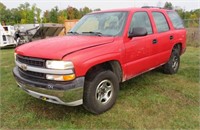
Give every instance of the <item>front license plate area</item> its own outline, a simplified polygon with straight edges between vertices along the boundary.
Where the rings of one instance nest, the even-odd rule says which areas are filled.
[[[48,98],[43,96],[40,96],[40,99],[46,101],[50,98]]]

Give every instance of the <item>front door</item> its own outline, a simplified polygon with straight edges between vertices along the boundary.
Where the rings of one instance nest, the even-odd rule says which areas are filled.
[[[132,17],[131,25],[130,26],[129,31],[136,27],[142,27],[147,29],[148,35],[140,37],[135,37],[131,38],[125,43],[126,53],[126,79],[129,79],[147,70],[151,67],[149,63],[148,57],[149,57],[151,50],[153,37],[152,33],[153,34],[152,26],[147,12],[143,11],[145,12],[135,12]]]

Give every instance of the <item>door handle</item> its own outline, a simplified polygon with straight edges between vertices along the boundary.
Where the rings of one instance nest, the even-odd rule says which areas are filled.
[[[170,36],[170,40],[173,40],[174,37],[172,36]]]
[[[155,44],[159,43],[158,42],[158,40],[157,39],[153,39],[152,43]]]

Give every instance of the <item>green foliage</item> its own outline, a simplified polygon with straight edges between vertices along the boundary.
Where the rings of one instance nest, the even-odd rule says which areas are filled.
[[[180,9],[176,9],[176,10],[180,17],[184,20],[185,26],[186,28],[197,27],[199,26],[200,10],[200,9],[190,10],[192,11],[185,11],[184,9],[178,8]],[[166,2],[163,8],[168,9],[174,9],[174,7],[171,2]]]
[[[62,23],[63,24],[67,17],[67,13],[66,10],[61,10],[60,12],[59,10],[58,17],[58,23]]]
[[[33,4],[32,6],[27,2],[23,4],[20,4],[18,8],[8,9],[6,7],[3,3],[0,2],[0,21],[6,21],[7,24],[11,24],[12,25],[22,23],[20,24],[37,23],[65,23],[63,22],[67,19],[79,19],[85,15],[86,14],[92,12],[92,10],[87,7],[86,7],[79,9],[79,10],[73,7],[69,6],[65,9],[63,10],[59,10],[57,6],[56,6],[49,11],[50,10],[46,10],[41,18],[41,14],[42,10],[35,5],[37,4]],[[96,9],[95,11],[100,11],[100,9]]]
[[[172,3],[170,2],[166,2],[164,6],[165,9],[171,9],[169,10],[173,9]]]
[[[186,11],[182,9],[175,10],[177,11],[177,12],[184,21],[185,25],[186,28],[197,27],[199,26],[200,10],[200,9],[193,10],[189,11]]]
[[[67,18],[68,19],[75,19],[75,13],[73,12],[75,12],[73,7],[69,6],[68,7],[66,10],[68,15]]]
[[[55,6],[52,10],[51,8],[51,11],[46,10],[43,15],[42,21],[44,22],[42,23],[65,23],[63,22],[67,19],[70,20],[75,19],[79,19],[85,15],[86,14],[92,12],[92,10],[87,7],[86,7],[79,9],[79,10],[71,6],[68,6],[66,9],[62,10],[58,10],[57,6],[56,8]],[[101,9],[96,9],[99,10]]]
[[[45,23],[49,23],[50,21],[50,17],[49,12],[50,11],[46,10],[43,15],[42,22]]]
[[[20,22],[22,18],[21,14],[18,8],[13,8],[12,10],[11,8],[11,13],[12,15],[10,16],[13,16],[12,23],[10,24],[16,24],[20,23]]]
[[[0,21],[6,21],[7,24],[12,24],[10,25],[16,24],[23,23],[21,24],[33,23],[40,22],[41,20],[40,16],[41,14],[41,9],[37,8],[36,4],[32,5],[32,6],[27,2],[23,4],[20,4],[18,8],[14,8],[10,10],[11,9],[6,9],[6,6],[1,3],[0,4]]]
[[[2,3],[0,1],[0,20],[1,22],[4,21],[9,23],[11,20],[11,15],[12,17],[10,10],[6,8],[6,6]]]
[[[42,10],[38,8],[34,9],[36,10],[36,18],[38,23],[41,23],[41,19],[40,15]]]
[[[51,23],[58,23],[58,12],[59,10],[57,6],[56,6],[52,9],[51,10],[49,14],[50,20]]]

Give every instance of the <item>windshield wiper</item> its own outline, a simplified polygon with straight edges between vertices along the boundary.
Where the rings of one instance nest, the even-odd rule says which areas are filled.
[[[76,32],[70,31],[66,33],[71,34],[77,34],[78,35],[80,33]]]
[[[93,34],[94,35],[100,36],[104,35],[100,32],[96,32],[91,31],[87,32],[82,32],[82,34],[85,33]]]

